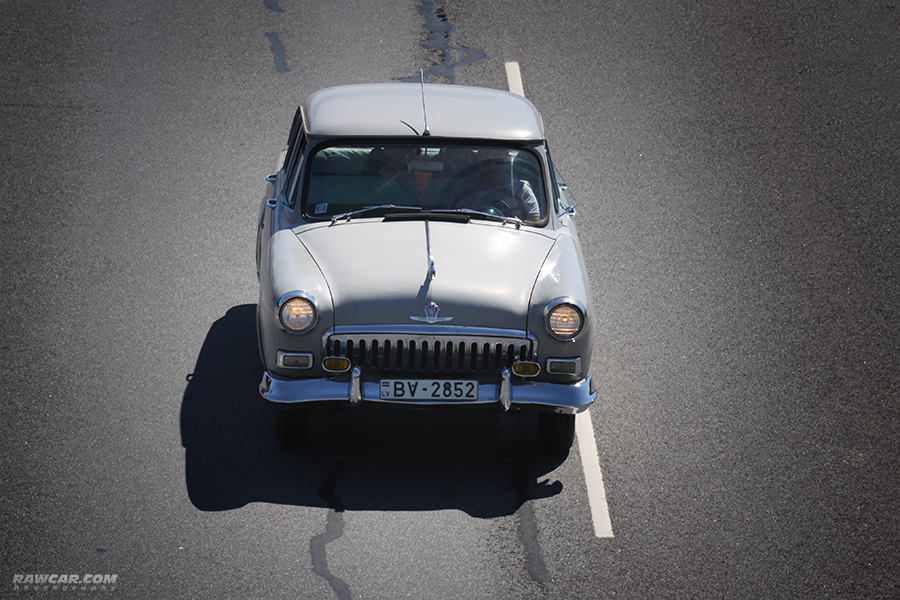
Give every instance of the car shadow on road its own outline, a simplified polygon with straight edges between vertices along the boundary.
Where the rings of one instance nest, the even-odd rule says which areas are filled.
[[[231,510],[255,502],[354,510],[415,511],[459,509],[476,518],[490,518],[514,514],[526,500],[555,496],[562,490],[562,483],[546,479],[565,459],[565,455],[547,455],[539,452],[534,415],[448,409],[422,411],[366,406],[344,411],[318,407],[312,411],[311,448],[298,453],[283,452],[274,441],[274,409],[258,395],[257,387],[262,374],[255,333],[255,305],[234,306],[210,328],[184,392],[181,415],[182,443],[186,450],[185,479],[190,501],[201,511]]]

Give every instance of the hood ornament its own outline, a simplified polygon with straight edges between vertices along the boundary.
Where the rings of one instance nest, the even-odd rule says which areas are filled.
[[[426,317],[410,316],[410,319],[419,322],[425,322],[431,324],[453,320],[453,317],[439,317],[440,307],[434,302],[429,303],[424,310]]]

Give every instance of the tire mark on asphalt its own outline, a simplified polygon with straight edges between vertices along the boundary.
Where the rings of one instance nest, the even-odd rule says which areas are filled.
[[[529,500],[531,484],[528,478],[528,473],[523,469],[521,473],[514,473],[514,485],[518,496],[522,503],[516,514],[518,518],[518,533],[520,541],[525,551],[525,568],[531,579],[539,583],[547,583],[551,581],[549,572],[544,561],[538,537],[538,531],[537,522],[533,507]]]
[[[276,71],[280,73],[285,73],[291,71],[287,64],[284,48],[279,36],[273,32],[268,32],[264,34],[268,40],[275,65]],[[263,0],[265,7],[273,12],[280,13],[285,12],[279,5],[277,0]]]
[[[268,32],[264,35],[269,39],[272,54],[277,72],[283,73],[292,71],[287,64],[283,45],[278,35],[272,32]]]
[[[313,537],[310,541],[310,551],[313,570],[315,574],[326,580],[335,593],[339,600],[352,600],[352,595],[349,585],[331,572],[328,566],[326,548],[328,544],[340,538],[344,532],[344,505],[342,500],[335,492],[335,488],[340,478],[346,470],[343,465],[339,465],[325,479],[323,483],[317,490],[318,495],[328,504],[329,508],[324,532]]]
[[[487,54],[476,50],[457,46],[451,46],[449,42],[449,34],[456,29],[449,21],[446,12],[443,7],[445,0],[422,0],[417,11],[426,19],[425,27],[429,34],[428,40],[422,45],[427,49],[436,51],[439,61],[429,70],[424,72],[424,77],[445,78],[447,83],[455,84],[455,69],[469,65],[487,58]],[[405,82],[420,82],[420,74],[404,79]],[[453,53],[463,53],[464,57],[457,61],[453,61]]]
[[[265,5],[268,9],[278,13],[284,12],[282,8],[278,4],[277,0],[263,0]]]
[[[533,581],[543,584],[552,581],[544,559],[538,537],[538,529],[537,520],[531,500],[560,492],[561,485],[558,481],[551,485],[546,482],[537,483],[533,473],[535,460],[539,460],[532,451],[524,447],[519,433],[507,423],[507,427],[501,427],[500,442],[504,454],[510,458],[507,462],[510,474],[510,484],[514,494],[516,509],[517,532],[520,544],[525,554],[525,570]],[[544,486],[543,490],[535,489],[539,486]]]

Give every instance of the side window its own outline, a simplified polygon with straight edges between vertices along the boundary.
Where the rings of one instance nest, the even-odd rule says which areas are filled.
[[[298,107],[294,116],[287,144],[287,153],[283,167],[284,169],[282,188],[285,200],[288,204],[292,204],[293,192],[296,185],[296,180],[306,143],[306,138],[303,126],[303,118],[302,109]]]
[[[290,162],[291,156],[297,145],[297,141],[301,134],[303,127],[303,119],[301,107],[297,107],[293,120],[287,143],[289,157],[288,158],[288,162]]]
[[[287,162],[285,176],[285,200],[289,206],[294,207],[296,200],[296,195],[297,188],[300,184],[301,174],[307,142],[305,133],[301,133],[296,145],[296,151],[293,157]]]

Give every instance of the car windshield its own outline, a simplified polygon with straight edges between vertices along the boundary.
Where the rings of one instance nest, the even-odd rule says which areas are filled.
[[[307,160],[308,172],[301,205],[303,214],[310,219],[326,219],[351,214],[362,216],[384,215],[383,211],[365,209],[372,207],[390,207],[393,213],[407,208],[417,212],[458,210],[463,213],[477,213],[520,220],[525,223],[536,224],[545,220],[546,210],[542,169],[537,154],[524,147],[487,146],[454,144],[414,145],[407,143],[320,145]]]

